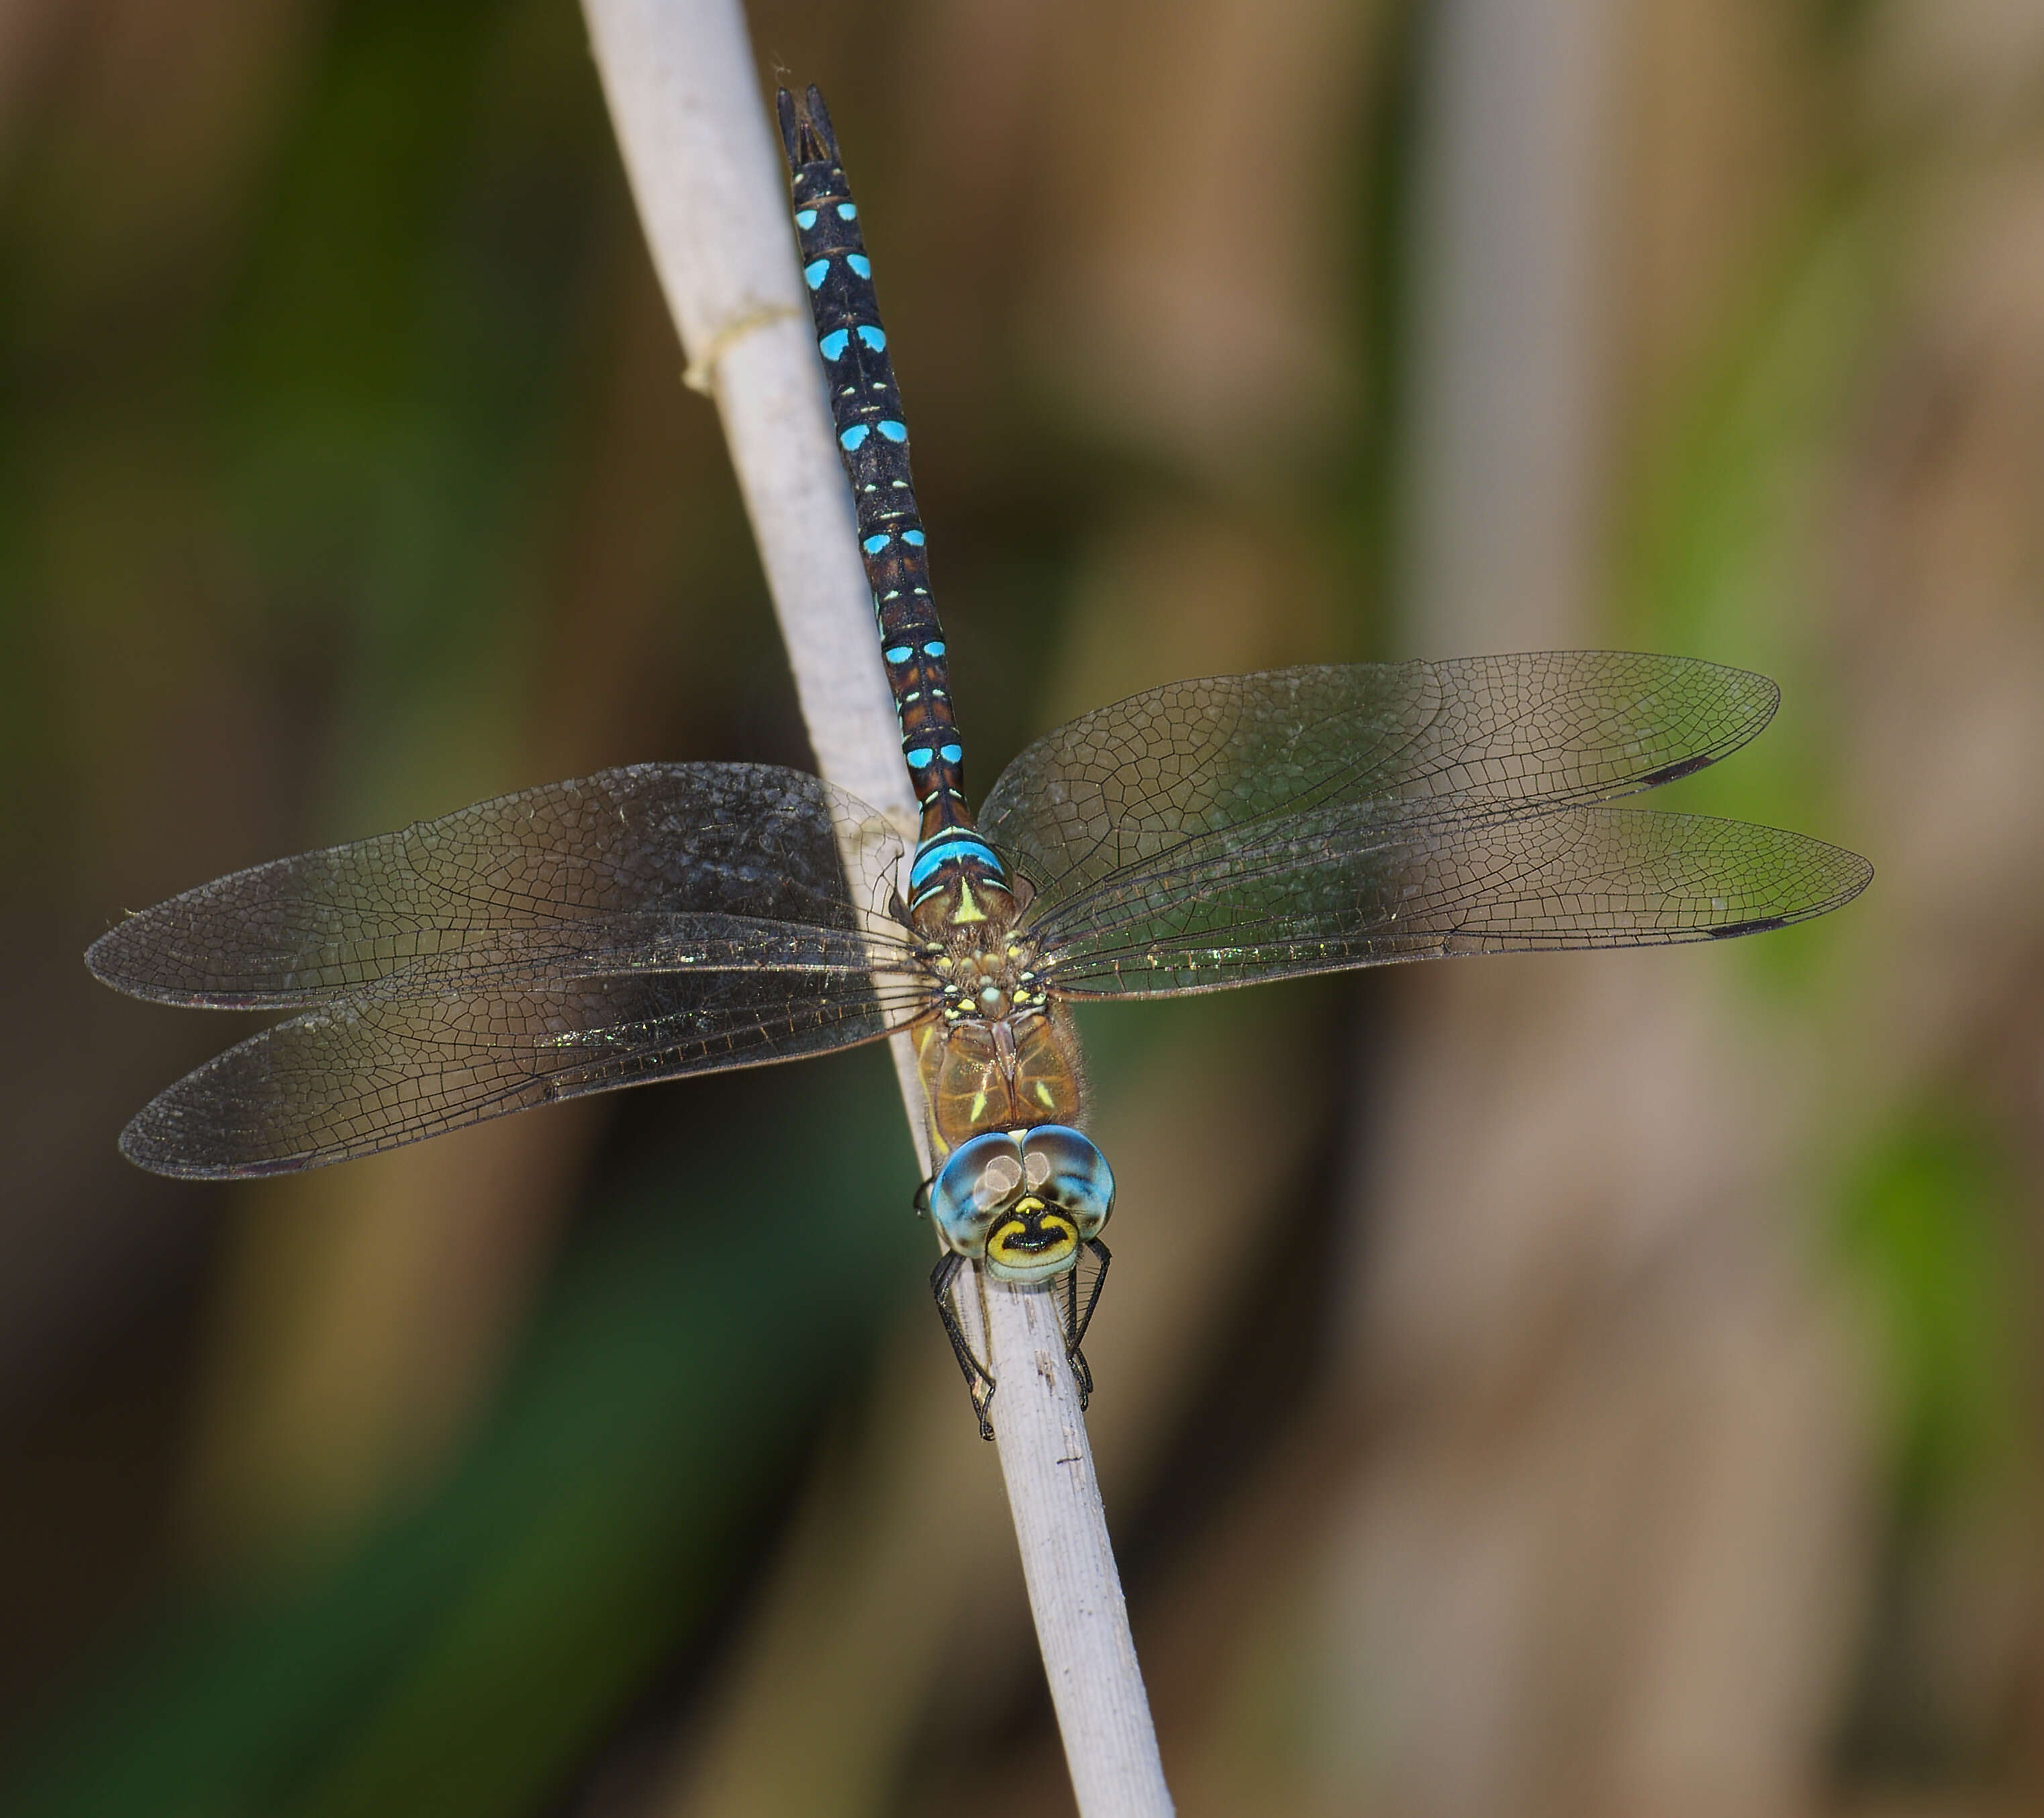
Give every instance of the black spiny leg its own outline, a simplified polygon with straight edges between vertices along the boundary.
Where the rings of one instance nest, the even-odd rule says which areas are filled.
[[[1111,1259],[1110,1251],[1097,1239],[1085,1240],[1084,1247],[1098,1264],[1089,1283],[1082,1286],[1079,1268],[1074,1267],[1065,1278],[1062,1309],[1066,1340],[1066,1351],[1079,1391],[1082,1410],[1088,1407],[1093,1386],[1090,1370],[1080,1347],[1096,1308]]]
[[[953,1252],[942,1256],[931,1274],[931,1286],[943,1324],[969,1389],[982,1439],[991,1441],[994,1436],[989,1412],[996,1387],[994,1378],[974,1353],[958,1315],[955,1303],[956,1290],[966,1259]]]

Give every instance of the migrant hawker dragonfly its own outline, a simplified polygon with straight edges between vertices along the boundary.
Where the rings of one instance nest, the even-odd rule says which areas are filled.
[[[170,1086],[129,1124],[121,1145],[143,1167],[202,1178],[270,1174],[349,1159],[529,1107],[625,1086],[833,1051],[907,1030],[916,1041],[939,1170],[924,1196],[944,1247],[932,1283],[986,1425],[991,1382],[965,1344],[950,1299],[967,1259],[1002,1279],[1060,1284],[1075,1370],[1086,1317],[1076,1273],[1112,1208],[1113,1175],[1089,1137],[1071,1003],[1191,993],[1404,959],[1723,939],[1781,928],[1838,907],[1871,876],[1858,856],[1790,832],[1613,804],[1719,759],[1762,730],[1778,700],[1763,677],[1683,658],[1590,651],[1293,669],[1168,684],[1081,716],[1025,749],[971,815],[892,363],[830,121],[815,90],[779,100],[801,259],[922,826],[912,854],[879,813],[813,775],[748,764],[644,764],[505,796],[393,833],[244,870],[129,917],[91,947],[87,964],[114,988],[168,1003],[291,1013]]]

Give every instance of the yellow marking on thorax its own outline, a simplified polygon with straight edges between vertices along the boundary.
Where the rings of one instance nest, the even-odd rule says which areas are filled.
[[[986,921],[988,917],[977,906],[970,892],[968,882],[962,874],[959,881],[959,907],[951,919],[955,924],[965,924]]]

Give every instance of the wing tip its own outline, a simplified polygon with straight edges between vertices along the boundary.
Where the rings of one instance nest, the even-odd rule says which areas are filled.
[[[171,982],[164,974],[181,972],[187,981],[202,972],[183,952],[165,952],[164,930],[175,925],[164,913],[182,899],[175,897],[148,909],[131,912],[94,940],[83,954],[84,965],[94,978],[110,989],[142,1001],[194,1007],[240,1007],[234,994],[215,991],[202,984]]]
[[[85,950],[83,958],[86,968],[95,979],[114,990],[132,993],[132,987],[122,976],[120,959],[125,948],[124,937],[140,917],[140,912],[128,912],[121,921],[100,934]]]
[[[1824,894],[1770,915],[1751,917],[1709,930],[1711,940],[1727,940],[1781,929],[1819,918],[1848,905],[1865,890],[1876,873],[1871,861],[1848,849],[1812,841],[1811,845],[1819,846],[1831,861],[1835,873]]]
[[[1642,791],[1662,786],[1708,768],[1746,747],[1766,729],[1778,712],[1781,701],[1781,687],[1773,678],[1760,672],[1700,658],[1656,657],[1650,659],[1679,673],[1708,673],[1731,690],[1723,702],[1727,711],[1719,732],[1707,746],[1639,777],[1630,787]]]
[[[102,985],[137,1000],[179,1007],[209,1009],[266,1009],[296,1001],[292,994],[238,988],[214,982],[213,972],[217,960],[196,960],[182,951],[166,951],[159,941],[153,951],[144,945],[139,930],[165,925],[156,909],[132,912],[122,921],[94,940],[83,955],[86,970]]]
[[[167,1178],[181,1179],[208,1179],[221,1178],[219,1167],[192,1159],[183,1150],[167,1124],[175,1121],[162,1114],[160,1097],[136,1114],[123,1129],[117,1143],[120,1154],[130,1163],[148,1172]]]
[[[310,1154],[279,1156],[268,1151],[259,1120],[222,1117],[223,1107],[250,1105],[251,1080],[233,1078],[233,1070],[245,1063],[251,1051],[259,1051],[272,1032],[264,1032],[215,1056],[161,1091],[129,1120],[117,1144],[125,1159],[144,1170],[173,1179],[222,1181],[298,1171],[340,1157]]]
[[[345,1156],[313,1156],[229,1160],[201,1159],[179,1135],[175,1106],[164,1107],[165,1093],[131,1120],[117,1140],[118,1152],[133,1165],[159,1176],[179,1180],[215,1182],[262,1178],[303,1170]]]

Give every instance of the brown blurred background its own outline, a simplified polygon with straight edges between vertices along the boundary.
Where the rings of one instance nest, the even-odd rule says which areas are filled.
[[[1786,705],[1760,745],[1669,797],[1831,837],[1874,859],[1875,886],[1836,917],[1730,948],[1481,962],[1104,1013],[1085,1024],[1122,1203],[1093,1355],[1101,1472],[1181,1811],[1429,1818],[1983,1818],[2044,1809],[2044,1405],[2038,1347],[2044,979],[2044,13],[2031,0],[1077,0],[954,5],[772,0],[752,13],[761,63],[825,86],[859,192],[899,365],[978,782],[1058,719],[1160,680],[1291,662],[1597,644],[1692,653],[1775,675]],[[571,0],[22,0],[0,12],[0,1809],[45,1815],[1036,1814],[1070,1808],[997,1482],[928,1302],[909,1154],[884,1054],[643,1090],[276,1184],[182,1188],[129,1170],[113,1140],[146,1097],[243,1030],[98,990],[77,956],[114,915],[237,867],[609,763],[651,759],[808,759],[712,409],[685,390]]]

